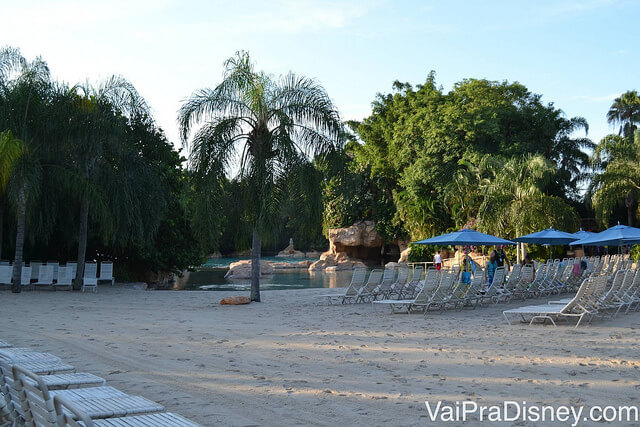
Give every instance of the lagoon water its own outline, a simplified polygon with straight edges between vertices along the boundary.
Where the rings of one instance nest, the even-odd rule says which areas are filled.
[[[261,289],[266,290],[300,289],[311,288],[324,288],[347,287],[351,279],[352,271],[340,271],[331,273],[323,272],[310,272],[305,269],[293,269],[289,270],[276,270],[273,275],[261,278]],[[230,281],[224,278],[230,263],[248,258],[217,258],[208,260],[199,271],[191,272],[185,289],[198,290],[200,286],[211,286],[210,290],[219,291],[246,291],[250,290],[250,279]],[[299,258],[293,259],[270,257],[263,257],[262,260],[293,263],[304,260]]]

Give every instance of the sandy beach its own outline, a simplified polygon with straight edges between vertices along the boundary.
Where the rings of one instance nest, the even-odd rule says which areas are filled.
[[[219,306],[219,300],[232,292],[170,291],[142,291],[119,285],[100,287],[98,294],[41,291],[18,294],[3,292],[0,298],[1,325],[0,338],[13,344],[56,354],[80,370],[100,375],[110,384],[128,393],[142,395],[204,425],[410,425],[428,423],[424,401],[457,401],[470,399],[482,404],[501,403],[506,399],[556,405],[636,405],[640,387],[640,312],[619,317],[576,330],[572,327],[508,325],[500,314],[505,308],[526,305],[518,302],[479,309],[428,315],[391,315],[386,308],[363,304],[352,306],[326,306],[314,296],[328,292],[324,289],[263,292],[263,303],[244,306]]]

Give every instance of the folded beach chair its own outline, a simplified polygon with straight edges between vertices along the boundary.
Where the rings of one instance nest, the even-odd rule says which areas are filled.
[[[360,289],[365,283],[367,270],[364,268],[355,268],[353,272],[350,284],[348,286],[343,294],[331,294],[319,295],[318,298],[328,299],[328,303],[338,302],[339,301],[343,304],[347,302],[352,302],[357,296]]]
[[[70,290],[72,289],[72,282],[73,278],[72,273],[72,268],[69,266],[63,266],[59,267],[58,274],[58,278],[57,282],[53,285],[54,289],[58,290],[59,289],[64,289],[66,288]]]
[[[86,289],[90,289],[97,293],[97,286],[98,282],[97,275],[97,263],[85,263],[85,267],[84,271],[83,280],[82,293]]]
[[[18,363],[36,373],[42,375],[49,375],[53,374],[74,372],[76,370],[73,366],[63,362],[55,356],[47,353],[43,353],[26,351],[28,349],[4,348],[0,350],[0,360],[7,363],[12,366],[13,364]]]
[[[113,268],[113,263],[111,262],[106,262],[106,261],[100,263],[100,274],[98,278],[98,282],[105,281],[109,282],[112,286],[114,285]]]
[[[383,304],[389,306],[392,313],[410,313],[416,311],[423,311],[426,304],[428,302],[439,283],[440,272],[433,268],[429,268],[425,277],[423,286],[413,299],[399,299],[401,300],[391,299],[372,302],[375,304]]]
[[[39,269],[38,280],[33,285],[34,287],[43,286],[53,286],[54,270],[54,265],[45,264],[40,266]]]
[[[13,284],[12,283],[12,272],[13,266],[7,265],[0,265],[0,284],[9,285]]]
[[[141,415],[94,420],[76,406],[75,402],[69,400],[61,396],[55,396],[53,400],[54,404],[54,408],[59,427],[155,427],[198,427],[199,425],[176,414],[172,413],[160,413],[145,415]]]
[[[163,406],[139,396],[130,396],[112,387],[99,387],[69,390],[50,391],[42,379],[37,375],[18,365],[13,365],[14,384],[20,398],[20,402],[23,412],[22,416],[26,425],[35,424],[39,426],[57,427],[58,420],[53,401],[54,396],[60,396],[69,401],[90,419],[120,417],[165,411]]]
[[[370,274],[366,284],[360,288],[356,297],[353,302],[355,303],[362,302],[368,302],[372,301],[374,297],[374,293],[375,289],[379,286],[382,280],[383,274],[383,270],[376,269],[372,270]]]

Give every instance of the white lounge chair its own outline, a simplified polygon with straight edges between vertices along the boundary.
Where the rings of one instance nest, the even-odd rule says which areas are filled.
[[[435,268],[429,268],[425,277],[423,286],[413,299],[405,299],[399,300],[391,299],[376,301],[372,302],[375,304],[383,304],[389,306],[392,313],[410,313],[414,311],[421,311],[428,302],[438,285],[440,274]]]
[[[53,280],[56,281],[58,276],[59,264],[59,262],[57,261],[47,261],[46,265],[50,265],[53,266]]]
[[[0,284],[9,285],[11,285],[12,281],[12,271],[13,267],[9,265],[0,265]]]
[[[0,349],[4,348],[8,348],[12,347],[12,345],[6,341],[0,340]]]
[[[114,285],[113,268],[113,263],[111,262],[101,262],[100,265],[100,274],[97,282],[106,281],[110,282],[112,286]]]
[[[53,286],[54,272],[54,265],[45,264],[40,266],[39,269],[38,280],[34,283],[34,287],[39,286]]]
[[[112,387],[100,387],[70,390],[50,391],[42,379],[37,375],[18,365],[13,365],[13,371],[15,387],[20,397],[24,420],[27,425],[34,423],[39,426],[58,427],[58,421],[53,401],[54,396],[59,396],[68,400],[88,417],[92,419],[144,414],[165,411],[163,406],[139,396],[130,396]]]
[[[376,270],[372,270],[370,274],[366,284],[362,287],[360,289],[353,303],[364,302],[369,302],[373,300],[374,296],[373,292],[380,285],[383,275],[383,271],[379,269],[374,269]]]
[[[595,314],[589,306],[589,302],[606,284],[606,276],[600,276],[595,278],[586,279],[580,287],[572,300],[565,305],[555,304],[547,304],[523,307],[504,311],[503,315],[509,324],[512,324],[509,315],[516,315],[526,322],[526,317],[530,316],[529,325],[533,324],[537,320],[548,320],[555,326],[557,326],[555,320],[560,318],[565,319],[573,317],[578,317],[577,328],[580,324],[586,314],[593,315]]]
[[[67,266],[72,268],[72,278],[75,279],[77,271],[77,262],[67,262],[66,265]]]
[[[55,290],[59,289],[68,288],[70,291],[72,288],[72,282],[73,278],[72,273],[72,267],[68,266],[59,267],[58,273],[58,277],[57,282],[53,286]]]
[[[32,267],[31,275],[30,279],[32,280],[36,280],[38,279],[40,266],[44,264],[43,263],[39,261],[31,261],[29,265]]]
[[[329,294],[319,295],[318,298],[328,299],[328,303],[338,302],[339,301],[343,304],[356,297],[361,287],[364,286],[366,278],[366,268],[355,268],[353,272],[350,284],[346,289],[344,293],[340,294]]]
[[[54,407],[59,427],[98,427],[102,426],[117,427],[144,427],[148,426],[161,427],[199,427],[197,424],[178,415],[173,413],[161,413],[145,415],[139,415],[127,417],[109,418],[98,420],[94,420],[76,406],[76,403],[61,396],[55,396],[53,400],[54,402]]]
[[[83,280],[82,293],[87,289],[91,289],[95,292],[97,292],[97,286],[98,282],[97,275],[97,263],[85,263],[85,267],[84,271]]]
[[[21,280],[21,286],[24,287],[31,287],[32,267],[23,265],[22,267]]]

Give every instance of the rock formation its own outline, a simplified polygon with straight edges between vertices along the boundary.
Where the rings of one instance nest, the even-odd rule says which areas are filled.
[[[298,258],[303,258],[305,257],[305,253],[295,250],[292,237],[291,239],[290,237],[289,245],[283,250],[278,253],[277,257]]]
[[[251,279],[251,260],[242,260],[230,264],[229,271],[225,274],[225,278],[232,280],[235,279]],[[266,261],[260,261],[260,269],[261,277],[273,274],[274,269],[270,263]]]

